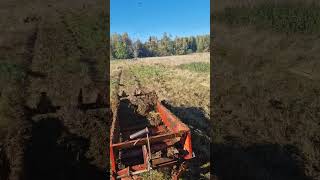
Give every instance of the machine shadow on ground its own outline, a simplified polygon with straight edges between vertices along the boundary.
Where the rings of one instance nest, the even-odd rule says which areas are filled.
[[[189,169],[181,177],[186,178],[191,177],[197,179],[205,178],[205,174],[208,174],[210,171],[210,161],[209,163],[210,155],[210,139],[208,125],[209,119],[205,116],[204,112],[201,108],[197,107],[177,107],[170,104],[170,102],[162,101],[163,105],[173,112],[175,115],[190,127],[192,135],[193,146],[193,150],[195,154],[195,159],[191,160],[188,165]]]
[[[295,180],[310,180],[305,175],[303,169],[304,169],[302,161],[298,158],[302,156],[301,155],[297,148],[291,145],[281,146],[274,144],[257,144],[244,147],[239,144],[236,139],[229,137],[229,144],[211,144],[211,161],[215,165],[211,167],[211,171],[220,178],[226,180],[241,179],[254,180],[258,179],[263,180],[271,179],[276,180],[288,179]]]
[[[32,131],[32,139],[25,155],[25,165],[27,174],[26,175],[27,179],[37,180],[44,179],[52,180],[61,179],[105,179],[105,174],[95,166],[89,164],[90,160],[85,157],[85,153],[88,151],[89,143],[88,139],[70,133],[67,128],[63,125],[59,119],[55,118],[46,118],[34,123]]]

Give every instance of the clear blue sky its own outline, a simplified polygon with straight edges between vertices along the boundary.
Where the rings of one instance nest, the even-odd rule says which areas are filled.
[[[164,32],[171,34],[173,39],[176,36],[185,36],[209,34],[210,32],[210,0],[110,0],[110,27],[111,33],[119,33],[128,32],[129,36],[134,40],[138,38],[144,42],[150,35],[161,37]]]

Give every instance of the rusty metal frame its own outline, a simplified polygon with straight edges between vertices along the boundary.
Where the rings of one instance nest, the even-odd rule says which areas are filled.
[[[146,137],[138,139],[131,140],[123,142],[119,142],[119,121],[117,118],[118,116],[114,114],[110,132],[110,157],[111,169],[112,173],[111,175],[111,179],[132,179],[140,173],[149,171],[148,164],[150,159],[151,167],[153,168],[157,168],[165,166],[171,166],[176,165],[180,167],[181,164],[185,164],[184,162],[194,157],[191,142],[191,135],[189,127],[183,123],[180,119],[173,114],[165,107],[159,102],[157,102],[156,108],[160,116],[163,123],[169,130],[169,132],[153,136]],[[134,147],[138,147],[141,146],[142,150],[143,160],[143,164],[139,164],[127,167],[123,169],[118,169],[116,165],[117,158],[116,154],[122,149],[130,149]],[[171,159],[169,158],[163,158],[155,159],[151,160],[148,150],[147,146],[148,138],[151,145],[151,149],[149,151],[167,148],[177,142],[181,145],[186,153],[180,155],[178,159],[176,158]],[[182,170],[178,169],[176,173],[173,173],[172,179],[177,179]],[[178,138],[178,142],[173,140]]]

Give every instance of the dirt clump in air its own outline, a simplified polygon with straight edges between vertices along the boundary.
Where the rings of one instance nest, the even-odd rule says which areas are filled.
[[[129,98],[131,103],[135,108],[134,108],[136,113],[140,115],[145,116],[148,120],[151,126],[157,126],[161,124],[161,119],[159,115],[156,111],[156,107],[158,100],[158,98],[156,92],[154,91],[149,92],[145,93],[145,92],[139,89],[135,91],[133,95]]]

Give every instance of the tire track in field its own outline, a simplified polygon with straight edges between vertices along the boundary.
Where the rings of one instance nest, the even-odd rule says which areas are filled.
[[[1,158],[8,162],[3,165],[6,170],[7,168],[7,174],[3,174],[3,179],[24,179],[26,174],[25,169],[25,158],[24,154],[27,148],[31,141],[32,124],[28,116],[28,111],[29,110],[25,109],[26,104],[25,104],[27,92],[26,89],[28,88],[30,75],[28,73],[32,64],[34,56],[36,44],[37,44],[39,28],[38,24],[36,24],[34,29],[30,36],[27,39],[25,46],[25,53],[23,53],[22,59],[24,59],[23,63],[23,67],[27,69],[22,69],[26,74],[26,78],[20,80],[21,92],[23,95],[19,95],[19,100],[21,104],[17,104],[15,108],[16,112],[17,119],[9,128],[4,147],[6,156]],[[15,158],[9,158],[13,156]]]
[[[107,86],[108,82],[106,77],[101,77],[99,76],[98,63],[97,64],[98,59],[90,54],[86,48],[81,46],[78,37],[81,35],[77,33],[77,32],[73,30],[69,23],[67,22],[66,15],[64,14],[60,16],[61,20],[70,36],[74,45],[75,45],[80,53],[80,57],[79,62],[85,64],[88,69],[88,74],[92,82],[92,86],[96,89],[98,90],[97,95],[97,96],[102,97],[104,102],[108,102],[108,95]]]
[[[28,151],[29,162],[33,165],[28,164],[29,179],[104,179],[106,175],[105,169],[108,163],[106,159],[106,136],[107,126],[105,122],[106,112],[102,111],[95,111],[81,112],[76,105],[77,94],[80,87],[90,85],[95,89],[94,84],[86,79],[89,75],[79,67],[78,58],[83,54],[79,51],[77,42],[70,34],[67,28],[61,18],[63,14],[59,11],[54,18],[50,17],[43,23],[39,33],[40,39],[40,44],[33,65],[33,70],[40,70],[48,75],[48,79],[34,78],[29,91],[33,95],[29,97],[29,105],[34,107],[38,98],[40,92],[45,91],[52,100],[53,105],[59,105],[61,108],[54,117],[47,117],[39,118],[35,123],[33,133],[33,146]]]

